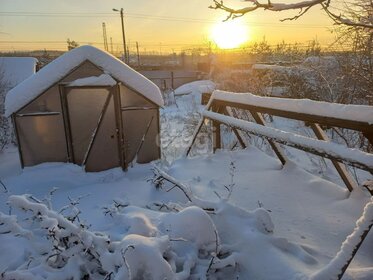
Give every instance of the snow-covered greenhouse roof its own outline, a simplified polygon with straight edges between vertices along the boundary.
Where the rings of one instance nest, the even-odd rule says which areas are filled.
[[[142,75],[131,68],[115,57],[108,53],[91,46],[82,46],[66,53],[53,61],[33,75],[8,92],[5,103],[6,116],[9,116],[20,109],[29,102],[38,96],[55,83],[61,80],[71,71],[82,63],[87,60],[91,62],[102,69],[105,73],[110,75],[114,78],[138,92],[159,106],[163,106],[163,98],[159,88],[152,82]]]

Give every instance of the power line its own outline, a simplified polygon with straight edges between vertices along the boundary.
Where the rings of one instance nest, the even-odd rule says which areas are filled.
[[[21,44],[25,45],[42,44],[49,44],[54,45],[53,49],[57,47],[64,49],[66,48],[59,46],[66,45],[66,41],[0,41],[0,49],[9,48],[8,46],[4,46],[3,44],[11,45],[12,44]],[[180,50],[200,48],[208,48],[208,45],[205,43],[189,44],[191,43],[171,43],[167,44],[162,44],[162,47],[168,47],[176,50]],[[306,43],[287,43],[286,46],[295,46],[299,48],[308,48],[310,44]],[[78,41],[76,42],[82,45],[87,44],[99,46],[101,47],[105,47],[104,42],[86,42]],[[144,48],[148,48],[153,47],[155,48],[159,46],[159,43],[143,43],[140,45]],[[252,47],[252,43],[244,46],[236,48],[241,50],[243,49]],[[130,44],[131,49],[136,49],[136,43]],[[276,47],[280,44],[268,44],[269,47]],[[113,43],[113,45],[117,47],[121,46],[121,43]],[[328,44],[322,45],[320,44],[321,47],[328,47]]]
[[[113,13],[107,12],[94,12],[90,13],[86,12],[20,12],[5,11],[0,12],[0,16],[13,17],[52,17],[85,18],[97,18],[98,16],[115,18],[117,16]],[[148,19],[166,21],[186,22],[193,23],[199,23],[216,24],[218,21],[196,18],[175,17],[165,16],[158,16],[146,14],[130,13],[125,13],[126,17],[140,19]],[[273,26],[278,27],[313,28],[325,28],[330,26],[312,24],[308,24],[296,23],[296,24],[276,22],[250,22],[246,21],[245,24],[252,26]]]

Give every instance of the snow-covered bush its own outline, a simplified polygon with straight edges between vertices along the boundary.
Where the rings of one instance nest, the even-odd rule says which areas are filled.
[[[91,231],[79,218],[80,212],[77,207],[79,200],[70,200],[70,204],[57,212],[49,208],[50,200],[40,201],[32,196],[24,195],[14,195],[9,197],[9,204],[14,209],[24,210],[26,218],[21,214],[17,216],[0,213],[0,233],[27,239],[30,246],[25,249],[25,255],[21,256],[17,264],[1,272],[2,279],[179,279],[189,279],[196,275],[207,275],[208,270],[212,270],[211,258],[217,255],[219,243],[218,235],[214,223],[206,212],[199,207],[193,206],[187,206],[179,212],[165,213],[117,203],[111,207],[105,209],[111,209],[109,219],[114,219],[123,229],[122,238],[118,239],[113,238],[103,233]],[[66,213],[65,217],[60,213]]]
[[[5,110],[4,104],[5,102],[5,96],[8,89],[7,81],[5,80],[3,70],[0,65],[0,152],[11,140],[11,129],[10,120],[4,116]]]

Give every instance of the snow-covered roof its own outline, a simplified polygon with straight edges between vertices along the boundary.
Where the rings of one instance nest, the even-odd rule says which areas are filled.
[[[175,89],[174,93],[176,96],[181,95],[186,95],[194,92],[198,92],[200,94],[204,92],[211,92],[216,89],[216,84],[213,82],[209,80],[200,80],[198,81],[194,81],[183,85]]]
[[[36,58],[28,57],[0,57],[0,76],[2,80],[6,83],[7,88],[12,88],[14,87],[23,81],[36,72],[36,65],[38,61]]]
[[[142,75],[131,68],[115,57],[108,53],[91,46],[82,46],[66,53],[53,61],[7,93],[5,104],[5,115],[9,116],[21,108],[55,83],[63,78],[73,69],[86,60],[91,62],[102,69],[106,73],[135,90],[158,105],[163,107],[163,98],[159,88],[152,82]]]

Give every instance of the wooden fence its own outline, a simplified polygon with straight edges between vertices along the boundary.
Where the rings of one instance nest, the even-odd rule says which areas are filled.
[[[288,161],[278,143],[286,145],[330,159],[350,192],[358,186],[344,164],[348,164],[366,170],[373,174],[373,155],[338,145],[330,142],[321,126],[345,128],[361,132],[373,146],[373,107],[367,106],[332,104],[308,100],[305,104],[311,108],[303,107],[303,111],[293,105],[304,105],[301,100],[270,98],[272,97],[259,97],[251,95],[246,99],[232,93],[217,92],[218,94],[205,93],[202,97],[202,102],[206,107],[186,154],[189,154],[200,130],[206,120],[211,120],[213,127],[213,150],[221,148],[221,137],[220,124],[228,125],[233,131],[242,147],[246,147],[242,131],[266,138],[277,156],[283,165]],[[262,113],[305,122],[313,131],[317,139],[313,139],[266,126]],[[373,220],[366,227],[354,244],[351,254],[341,268],[337,278],[341,279],[373,225]],[[245,120],[239,120],[237,114],[234,114],[234,109],[241,109],[249,112],[256,123]],[[331,112],[325,113],[325,110],[318,110],[319,107],[323,109],[331,107]],[[372,195],[373,191],[367,188]],[[347,114],[341,111],[346,110]]]
[[[358,186],[343,163],[363,169],[373,174],[373,155],[356,150],[347,148],[341,149],[340,145],[330,143],[327,135],[321,127],[337,127],[350,129],[361,132],[368,140],[373,145],[373,108],[369,106],[327,104],[324,102],[310,101],[306,101],[310,108],[303,111],[286,109],[289,108],[295,108],[303,101],[299,100],[281,98],[281,103],[278,98],[264,97],[257,97],[252,95],[248,95],[244,102],[238,102],[246,96],[230,93],[218,92],[217,94],[205,93],[202,97],[202,103],[207,106],[193,139],[187,151],[187,155],[189,154],[197,136],[198,132],[206,119],[212,120],[214,129],[213,142],[213,150],[221,148],[221,138],[220,125],[223,124],[230,126],[242,147],[246,147],[241,132],[244,131],[266,138],[282,164],[286,163],[287,159],[278,143],[290,146],[331,160],[346,186],[350,192]],[[262,113],[305,122],[313,131],[318,140],[304,137],[287,137],[286,132],[267,127],[263,128],[266,124]],[[237,117],[234,113],[234,109],[240,109],[248,111],[256,122],[256,124],[245,125],[244,123],[235,121]],[[329,108],[334,109],[342,109],[349,111],[350,115],[341,112],[335,115],[327,115],[317,111],[318,108]],[[360,118],[351,116],[356,109],[356,116],[362,112],[371,119],[364,119],[364,115]],[[314,106],[315,111],[311,112]],[[272,106],[277,103],[276,107]],[[258,98],[260,102],[256,102]],[[226,117],[221,118],[222,115]]]

